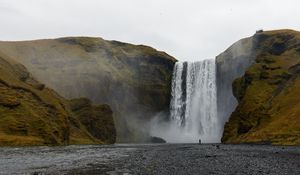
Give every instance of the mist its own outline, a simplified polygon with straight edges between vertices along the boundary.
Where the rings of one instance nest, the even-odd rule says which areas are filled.
[[[175,121],[169,120],[165,120],[167,114],[162,112],[163,113],[159,113],[149,122],[150,130],[150,134],[151,136],[163,138],[165,140],[169,143],[191,143],[199,141],[197,140],[194,139],[194,135],[189,134],[185,134],[185,133],[182,128],[178,127],[178,125]]]

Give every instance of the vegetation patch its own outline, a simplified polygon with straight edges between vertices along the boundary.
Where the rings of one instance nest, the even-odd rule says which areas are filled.
[[[297,45],[300,41],[300,33],[294,31],[282,30],[280,31],[262,32],[253,37],[261,38],[257,44],[256,57],[256,62],[248,68],[244,76],[239,78],[234,81],[233,86],[234,95],[238,99],[239,103],[236,109],[232,114],[229,121],[225,126],[222,142],[229,143],[267,143],[285,145],[300,145],[300,100],[295,98],[300,97],[300,54],[297,50]]]
[[[32,78],[24,66],[20,65],[10,58],[0,53],[0,146],[21,146],[44,145],[56,145],[77,144],[93,144],[114,143],[116,135],[113,121],[112,112],[108,105],[92,106],[91,101],[85,100],[83,104],[74,105],[74,100],[70,103],[55,92]],[[87,109],[85,115],[77,112],[83,109]],[[95,125],[95,127],[89,127]]]

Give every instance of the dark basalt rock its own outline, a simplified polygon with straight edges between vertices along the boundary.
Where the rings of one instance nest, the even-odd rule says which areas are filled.
[[[159,137],[152,136],[151,138],[150,136],[149,142],[152,143],[165,143],[167,142],[163,139]]]
[[[72,110],[80,122],[88,131],[93,137],[100,140],[110,144],[115,143],[116,139],[116,131],[114,125],[113,117],[113,113],[111,109],[108,105],[105,104],[101,105],[92,105],[92,102],[88,99],[84,98],[80,98],[78,99],[74,99],[70,100],[70,105]]]
[[[269,51],[270,54],[277,55],[277,56],[280,55],[286,51],[287,47],[285,43],[274,43]]]

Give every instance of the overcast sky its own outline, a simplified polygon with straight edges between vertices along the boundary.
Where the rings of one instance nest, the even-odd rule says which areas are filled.
[[[110,40],[116,40],[138,44],[143,44],[151,46],[159,50],[165,51],[180,60],[197,60],[213,58],[231,45],[231,44],[240,39],[254,34],[256,30],[261,29],[267,30],[274,29],[288,28],[296,30],[300,30],[300,0],[294,0],[190,0],[0,0],[0,40],[22,40],[48,38],[53,38],[65,36],[95,36]]]

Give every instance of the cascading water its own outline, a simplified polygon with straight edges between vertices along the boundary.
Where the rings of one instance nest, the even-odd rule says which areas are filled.
[[[172,87],[172,97],[170,105],[171,123],[174,123],[180,132],[177,132],[182,136],[179,136],[177,142],[181,142],[183,136],[184,138],[184,142],[198,142],[199,138],[204,143],[215,143],[220,142],[221,134],[221,128],[220,123],[217,117],[216,81],[216,77],[215,60],[203,60],[205,61],[193,62],[180,62],[176,63],[173,74]],[[175,136],[174,140],[172,141],[177,141]]]
[[[170,107],[170,120],[167,122],[156,120],[152,122],[151,135],[158,136],[164,138],[167,142],[180,143],[193,143],[198,142],[200,138],[202,143],[219,143],[221,139],[223,126],[218,118],[217,111],[217,98],[216,75],[216,71],[215,60],[202,60],[204,61],[192,62],[177,62],[174,68],[172,80],[172,87]],[[156,119],[161,117],[159,115]]]

